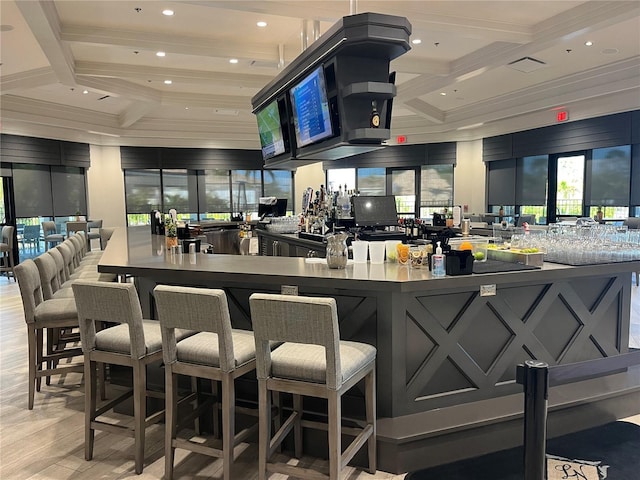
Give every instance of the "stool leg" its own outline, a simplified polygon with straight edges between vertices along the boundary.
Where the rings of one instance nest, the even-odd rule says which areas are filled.
[[[43,333],[42,329],[36,329],[36,361],[35,363],[36,367],[36,371],[42,371],[43,353]],[[36,391],[40,392],[41,388],[41,377],[36,374]]]
[[[232,480],[231,474],[234,457],[235,417],[235,399],[234,380],[230,374],[223,374],[222,381],[222,417],[223,435],[222,439],[223,457],[223,476],[224,480]]]
[[[294,454],[296,458],[301,458],[302,454],[302,431],[301,420],[303,408],[303,403],[301,395],[293,394],[293,408],[297,415],[297,417],[294,423]]]
[[[370,373],[366,375],[365,380],[366,417],[366,423],[373,426],[373,430],[367,442],[368,449],[369,473],[375,474],[377,468],[376,445],[376,389],[375,366]]]
[[[259,453],[258,476],[258,480],[266,480],[266,468],[268,457],[271,438],[271,397],[267,391],[266,380],[258,379],[259,409]]]
[[[176,411],[177,402],[178,398],[176,385],[177,379],[177,375],[173,373],[172,369],[169,365],[165,365],[165,401],[166,405],[165,410],[165,480],[172,480],[173,474],[175,448],[173,445],[173,441],[176,437],[177,430],[176,425],[177,424]]]
[[[35,328],[28,325],[28,346],[29,368],[28,376],[29,380],[28,393],[29,391],[28,404],[28,409],[31,410],[33,409],[36,384],[37,356],[37,337]]]
[[[340,475],[342,458],[341,445],[341,397],[336,391],[330,391],[328,398],[328,433],[329,455],[329,474],[330,480],[338,480]]]
[[[219,383],[216,379],[211,381],[212,394],[215,399],[213,405],[213,433],[215,438],[220,438],[221,433],[220,428],[220,420],[219,416],[220,410],[220,400]]]
[[[84,366],[85,382],[85,460],[91,460],[93,455],[95,432],[91,425],[96,417],[96,395],[97,391],[96,378],[96,362],[92,361],[88,358],[85,358]]]
[[[133,366],[133,383],[134,415],[135,459],[135,472],[138,474],[142,473],[144,464],[145,431],[146,415],[146,369],[145,365],[139,362],[135,362]]]

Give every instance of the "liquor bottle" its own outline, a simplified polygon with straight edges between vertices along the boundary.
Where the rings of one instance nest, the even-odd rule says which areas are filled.
[[[374,101],[372,101],[372,110],[370,116],[370,127],[373,128],[379,128],[380,124],[380,116],[377,110],[377,103],[374,99]]]

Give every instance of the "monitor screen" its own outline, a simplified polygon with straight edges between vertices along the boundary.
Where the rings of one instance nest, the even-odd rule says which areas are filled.
[[[321,65],[300,82],[290,89],[290,94],[296,138],[298,147],[303,147],[327,138],[333,135],[323,67]]]
[[[262,202],[263,198],[270,198],[268,197],[261,197],[258,206],[258,214],[261,219],[268,216],[275,217],[282,217],[286,216],[286,212],[288,201],[286,198],[280,198],[275,200],[275,203],[271,202]]]
[[[395,196],[392,195],[388,196],[357,196],[352,198],[353,204],[355,225],[363,227],[388,226],[394,226],[398,224],[397,211],[396,207]]]
[[[285,153],[285,145],[278,104],[276,99],[261,110],[256,113],[261,146],[264,161],[275,156]]]

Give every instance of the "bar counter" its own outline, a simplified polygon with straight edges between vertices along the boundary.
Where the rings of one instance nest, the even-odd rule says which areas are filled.
[[[233,327],[251,329],[249,297],[254,291],[280,293],[282,286],[297,286],[300,295],[330,296],[336,298],[342,339],[366,342],[377,347],[377,396],[379,469],[399,473],[513,446],[522,443],[522,393],[515,381],[515,366],[530,358],[556,365],[628,352],[630,313],[631,271],[640,270],[640,261],[575,267],[545,263],[541,269],[511,272],[432,278],[428,269],[413,269],[391,263],[349,265],[343,270],[332,270],[316,259],[283,257],[189,254],[174,256],[166,253],[164,237],[151,235],[147,226],[116,230],[99,263],[99,272],[133,275],[136,279],[145,314],[153,315],[152,289],[159,283],[222,288],[227,292]],[[553,389],[550,397],[549,436],[555,436],[640,412],[640,368],[618,374]],[[482,286],[495,286],[495,295],[479,295]]]

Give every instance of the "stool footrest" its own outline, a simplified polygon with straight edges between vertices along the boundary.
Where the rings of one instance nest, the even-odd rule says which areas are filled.
[[[268,472],[284,474],[285,475],[313,480],[326,480],[330,478],[329,475],[325,474],[316,470],[280,463],[267,463],[266,468]]]

